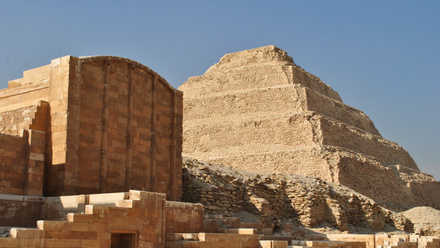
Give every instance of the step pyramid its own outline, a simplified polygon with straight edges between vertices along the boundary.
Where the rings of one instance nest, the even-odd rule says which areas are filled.
[[[368,116],[359,110],[344,104],[338,93],[319,79],[298,66],[286,52],[274,46],[267,46],[225,55],[203,75],[190,78],[178,88],[184,93],[183,155],[201,160],[220,164],[242,170],[260,173],[299,174],[316,176],[328,181],[342,184],[395,208],[406,207],[423,203],[440,207],[440,199],[431,200],[425,191],[440,188],[439,183],[431,176],[420,172],[418,166],[408,153],[396,143],[383,138]]]

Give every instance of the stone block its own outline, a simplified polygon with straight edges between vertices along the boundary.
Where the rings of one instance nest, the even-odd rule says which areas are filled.
[[[262,228],[262,234],[265,235],[273,235],[273,228]]]
[[[19,244],[19,240],[15,238],[0,238],[0,247],[9,248],[16,248],[20,247]]]
[[[89,240],[83,239],[81,245],[82,248],[87,248],[91,247],[89,248],[96,247],[101,247],[100,244],[101,244],[100,240]]]
[[[42,242],[42,246],[47,248],[52,247],[62,248],[66,247],[82,247],[82,240],[80,239],[43,239]]]
[[[288,246],[288,241],[276,240],[260,240],[259,243],[261,248],[287,248]]]
[[[251,228],[229,228],[224,230],[226,232],[224,233],[239,234],[257,234],[257,229]]]
[[[40,230],[50,231],[53,230],[64,230],[65,226],[65,222],[61,221],[60,221],[40,220],[38,221],[37,222],[37,228]]]
[[[88,223],[93,221],[93,215],[91,214],[82,214],[74,213],[70,213],[66,215],[66,220],[70,222],[86,222]]]

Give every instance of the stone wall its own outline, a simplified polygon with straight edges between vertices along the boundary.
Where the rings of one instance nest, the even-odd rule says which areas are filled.
[[[18,135],[24,129],[29,129],[29,125],[30,125],[37,109],[37,105],[33,105],[26,107],[15,110],[7,111],[0,113],[0,132],[5,134]]]
[[[132,189],[150,190],[166,193],[170,199],[179,199],[181,173],[178,166],[180,162],[181,130],[179,123],[182,117],[182,96],[168,85],[165,80],[147,68],[136,63],[115,58],[102,57],[81,59],[77,66],[77,75],[73,80],[70,100],[69,111],[70,115],[78,116],[71,121],[72,127],[68,136],[72,134],[72,150],[65,155],[72,156],[70,170],[64,171],[64,188],[68,188],[66,183],[72,180],[76,186],[77,193],[107,192],[114,192]],[[79,177],[69,179],[73,173]]]
[[[383,206],[398,211],[403,211],[415,206],[427,206],[436,207],[440,206],[440,199],[434,196],[428,196],[440,189],[440,182],[436,181],[432,176],[424,173],[401,166],[385,166],[376,160],[370,158],[360,157],[353,153],[344,152],[348,154],[342,158],[338,158],[341,165],[341,172],[339,173],[340,183],[347,186],[360,193],[368,196],[374,199]],[[363,175],[363,177],[359,178],[350,175]],[[336,152],[342,153],[345,151],[337,151]]]
[[[23,130],[23,136],[15,136],[0,133],[0,185],[1,183],[0,192],[2,193],[24,195],[32,195],[41,196],[43,188],[43,181],[46,141],[46,133],[34,130]]]
[[[48,102],[43,101],[39,101],[36,105],[27,106],[19,109],[2,112],[0,114],[0,133],[15,135],[20,135],[23,129],[24,130],[32,129],[40,131],[47,132],[48,128],[49,106]]]
[[[15,218],[15,222],[27,227],[31,227],[37,224],[37,228],[11,228],[9,238],[0,238],[0,247],[67,247],[113,247],[120,242],[126,242],[123,247],[127,247],[127,242],[132,245],[128,247],[165,247],[166,234],[172,234],[176,232],[203,232],[204,224],[203,205],[178,202],[166,202],[164,194],[159,193],[132,190],[128,192],[84,195],[52,197],[42,197],[35,199],[28,197],[21,198],[1,195],[2,203],[0,207],[5,205],[7,201],[14,201],[17,212]],[[31,225],[27,224],[36,218],[43,219]],[[20,223],[16,218],[23,218]],[[1,215],[3,209],[0,208]]]
[[[205,231],[204,222],[204,209],[203,205],[199,204],[195,204],[180,202],[170,201],[165,202],[166,226],[166,233],[197,233]]]
[[[0,152],[0,162],[1,170],[0,175],[1,183],[1,187],[0,189],[2,193],[17,194],[24,194],[25,169],[27,161],[26,160],[27,137],[23,137],[3,134],[0,134],[0,144],[1,148]]]
[[[183,190],[183,200],[188,202],[204,204],[206,214],[226,214],[233,215],[244,211],[252,214],[267,227],[274,227],[278,231],[283,230],[286,220],[308,227],[313,227],[326,223],[342,231],[348,230],[349,227],[366,228],[377,231],[384,230],[386,224],[393,226],[401,230],[412,231],[412,224],[402,215],[384,208],[372,200],[345,187],[326,182],[314,177],[297,175],[286,176],[271,174],[256,174],[225,168],[220,166],[191,159],[184,159]]]
[[[19,128],[40,130],[47,133],[47,138],[44,195],[66,195],[126,191],[130,189],[146,190],[165,193],[169,199],[180,200],[181,185],[182,93],[174,89],[159,75],[147,67],[131,60],[108,56],[79,58],[71,56],[51,60],[51,64],[23,72],[23,78],[10,81],[8,89],[0,90],[0,109],[3,118],[0,123],[7,122],[3,129],[17,132]],[[45,114],[45,119],[39,118]]]
[[[165,195],[156,193],[135,191],[130,191],[127,198],[111,202],[110,200],[106,201],[111,204],[111,206],[103,204],[87,205],[83,213],[69,213],[64,221],[44,220],[37,221],[37,229],[31,229],[13,228],[11,229],[9,238],[0,238],[0,247],[73,247],[113,247],[122,242],[130,243],[130,247],[164,247],[166,234],[165,231]]]
[[[42,207],[44,202],[44,197],[38,196],[12,195],[10,194],[0,194],[0,226],[5,226],[35,227],[37,220],[40,220],[41,218]]]
[[[48,83],[49,82],[51,69],[50,70],[51,65],[47,65],[37,68],[32,69],[23,72],[23,78],[18,79],[9,81],[8,88],[4,89],[0,89],[0,102],[2,103],[0,106],[0,112],[12,111],[18,109],[30,106],[37,105],[41,101],[49,101],[49,89],[50,87]]]

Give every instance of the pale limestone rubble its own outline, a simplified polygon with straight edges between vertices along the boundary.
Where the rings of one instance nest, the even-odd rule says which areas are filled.
[[[421,172],[415,162],[407,152],[396,143],[383,138],[368,116],[359,110],[344,104],[338,93],[315,76],[296,65],[290,56],[284,51],[274,46],[268,46],[225,55],[203,75],[190,78],[178,88],[184,92],[183,156],[216,163],[242,170],[263,173],[297,174],[312,175],[333,182],[342,184],[370,197],[392,209],[403,209],[417,205],[427,205],[440,208],[440,197],[430,193],[439,191],[440,185],[432,176]]]

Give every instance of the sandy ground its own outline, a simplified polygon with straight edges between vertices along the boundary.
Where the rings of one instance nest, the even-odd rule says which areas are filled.
[[[421,234],[428,235],[440,235],[440,211],[430,207],[416,207],[401,213],[407,218],[411,220],[414,225],[414,231]]]

